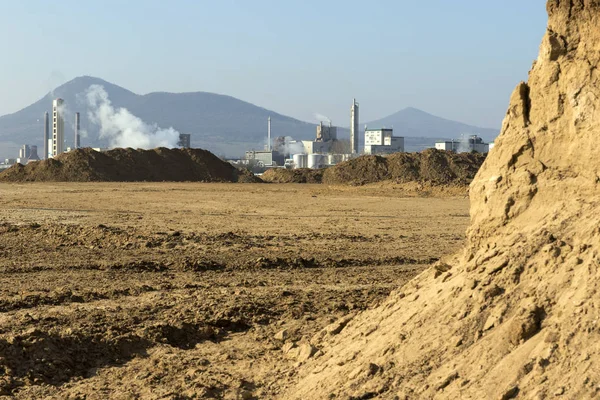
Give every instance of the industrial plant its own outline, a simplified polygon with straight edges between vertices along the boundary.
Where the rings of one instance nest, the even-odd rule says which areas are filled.
[[[462,138],[457,140],[438,142],[435,143],[435,148],[439,150],[450,151],[458,153],[471,152],[475,152],[484,154],[489,152],[494,146],[494,143],[485,143],[482,138],[476,135],[471,135],[466,138]]]
[[[307,140],[297,141],[285,136],[277,136],[274,147],[271,137],[271,118],[269,117],[267,123],[267,143],[264,150],[246,150],[244,160],[231,161],[237,165],[242,164],[255,166],[262,169],[271,168],[304,168],[317,169],[329,167],[363,154],[379,154],[384,155],[404,151],[404,138],[393,136],[393,129],[384,128],[380,129],[368,129],[365,125],[364,138],[365,145],[363,150],[359,151],[359,104],[354,98],[350,110],[350,140],[341,140],[338,136],[338,127],[334,126],[331,121],[321,122],[316,126],[316,135],[314,140]]]

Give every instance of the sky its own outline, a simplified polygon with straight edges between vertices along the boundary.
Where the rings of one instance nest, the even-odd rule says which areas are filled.
[[[499,128],[507,107],[511,92],[520,81],[525,80],[537,53],[547,20],[544,0],[431,0],[424,2],[409,0],[171,0],[115,0],[93,1],[0,0],[0,77],[0,115],[15,112],[38,100],[55,87],[78,76],[89,75],[101,78],[140,94],[158,91],[179,92],[202,91],[226,94],[298,119],[316,123],[316,113],[327,116],[340,126],[349,126],[349,110],[354,97],[361,105],[361,121],[381,118],[407,107],[415,107],[439,116],[483,127]]]

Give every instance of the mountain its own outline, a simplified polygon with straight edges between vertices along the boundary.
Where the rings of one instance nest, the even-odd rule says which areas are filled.
[[[409,107],[387,117],[367,123],[368,128],[376,128],[391,127],[395,128],[394,134],[397,136],[439,139],[458,139],[463,134],[468,135],[475,134],[488,141],[493,141],[495,137],[499,134],[499,130],[472,126],[462,123],[438,117],[417,109]]]
[[[98,128],[87,122],[87,110],[83,96],[85,92],[90,86],[95,84],[103,86],[114,106],[127,108],[130,112],[149,123],[155,123],[164,128],[172,127],[182,133],[191,133],[193,146],[206,148],[218,154],[238,155],[251,148],[262,149],[266,141],[267,125],[267,117],[272,117],[272,136],[291,136],[297,139],[309,139],[315,136],[315,124],[306,123],[254,105],[229,96],[203,92],[185,93],[152,93],[145,95],[139,95],[101,79],[86,76],[76,78],[59,87],[35,103],[15,113],[0,117],[0,142],[26,143],[41,146],[43,139],[43,116],[46,111],[51,112],[52,100],[58,97],[65,99],[66,109],[65,135],[68,140],[74,136],[72,122],[75,111],[81,112],[81,129],[87,131],[88,137],[82,139],[82,146],[106,146],[106,142],[98,138]],[[0,156],[15,156],[12,150],[10,154]]]
[[[43,133],[44,113],[51,110],[53,99],[59,97],[65,99],[66,109],[65,138],[72,141],[74,114],[78,110],[81,114],[81,127],[88,135],[82,138],[82,146],[105,147],[107,142],[99,139],[98,128],[88,122],[84,94],[91,85],[102,85],[114,106],[125,108],[148,123],[154,123],[164,128],[172,127],[180,132],[192,134],[192,146],[204,148],[220,155],[239,156],[249,149],[262,149],[266,143],[267,117],[272,117],[272,136],[290,136],[298,140],[308,140],[314,138],[316,125],[298,120],[229,96],[205,92],[177,93],[158,92],[140,95],[98,78],[86,76],[76,78],[57,88],[35,103],[15,113],[0,117],[0,158],[16,157],[19,145],[27,143],[39,146],[41,151]],[[465,124],[440,118],[413,108],[408,108],[388,117],[368,123],[369,127],[394,127],[396,135],[405,137],[405,151],[418,151],[434,145],[436,139],[460,138],[460,134],[477,134],[490,141],[498,134],[497,130],[473,127]],[[338,127],[338,137],[349,138],[349,129]],[[358,142],[363,143],[364,138],[361,134]]]

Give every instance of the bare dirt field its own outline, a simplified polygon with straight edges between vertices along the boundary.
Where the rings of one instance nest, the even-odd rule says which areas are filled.
[[[390,293],[436,260],[461,248],[469,220],[466,194],[430,198],[400,185],[382,184],[359,187],[315,185],[155,183],[48,183],[40,184],[0,184],[0,394],[20,398],[163,398],[167,399],[212,398],[238,399],[275,398],[294,382],[297,365],[320,354],[314,335],[335,334],[356,312],[377,305]]]

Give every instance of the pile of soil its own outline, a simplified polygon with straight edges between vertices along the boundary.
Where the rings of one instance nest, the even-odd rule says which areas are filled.
[[[358,185],[391,180],[399,183],[416,182],[426,182],[443,185],[466,185],[471,182],[485,159],[485,155],[473,153],[461,153],[461,154],[433,149],[428,149],[420,153],[398,153],[385,157],[373,155],[363,156],[337,165],[324,171],[322,182],[328,184],[345,184]]]
[[[286,399],[367,398],[427,399],[543,399],[556,397],[572,399],[596,399],[600,393],[600,303],[598,293],[600,282],[600,231],[597,220],[600,209],[599,183],[600,163],[597,153],[597,139],[600,126],[600,2],[593,0],[549,0],[547,5],[549,25],[528,82],[519,84],[512,96],[501,134],[493,150],[471,185],[471,220],[466,247],[461,253],[440,261],[395,293],[381,306],[358,316],[334,333],[326,331],[310,340],[321,354],[301,369],[299,382],[281,397]],[[373,174],[384,167],[372,163]]]
[[[98,152],[88,148],[84,148],[61,154],[56,158],[30,163],[25,166],[18,164],[0,173],[0,181],[9,182],[41,182],[45,181],[62,182],[114,181],[119,182],[152,181],[233,182],[261,182],[248,172],[239,170],[208,151],[200,149],[175,149],[159,148],[152,150],[146,150],[127,148],[119,148],[104,152]]]
[[[268,169],[261,177],[264,182],[275,183],[321,183],[324,170],[318,170],[302,168],[303,169],[293,169],[295,170],[280,168]]]

